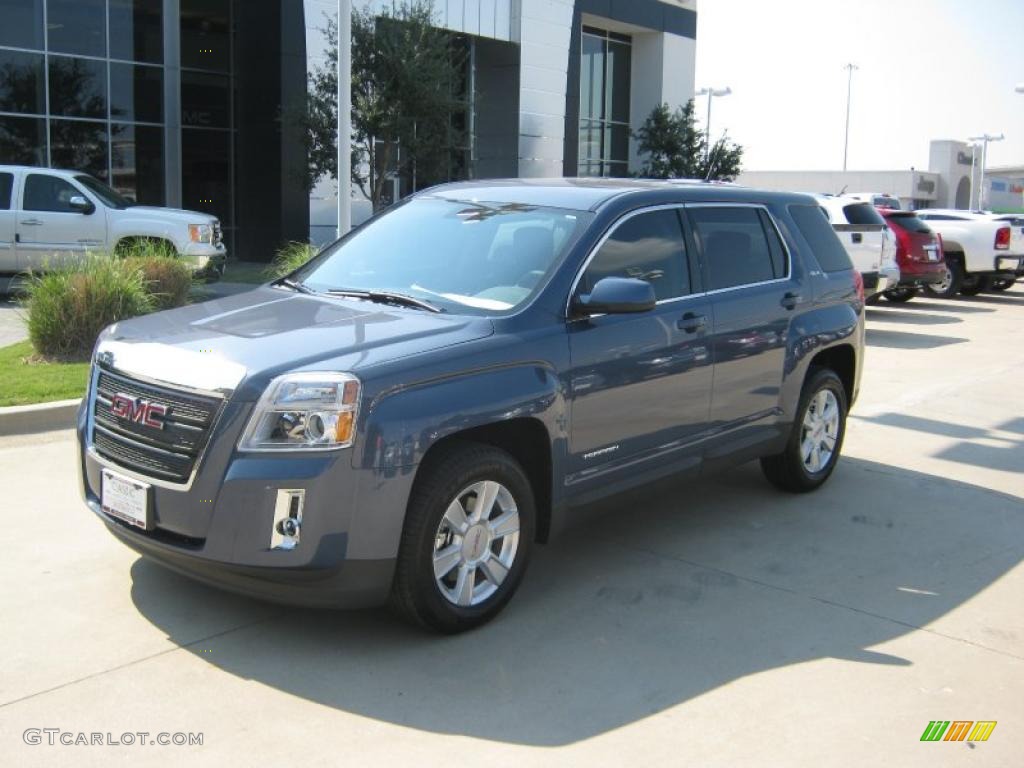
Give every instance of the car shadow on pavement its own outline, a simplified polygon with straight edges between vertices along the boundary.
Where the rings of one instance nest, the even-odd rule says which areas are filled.
[[[961,296],[954,300],[937,300],[919,297],[900,305],[900,311],[912,311],[920,313],[927,312],[950,312],[962,314],[985,314],[997,311],[993,308],[974,306],[964,302]]]
[[[899,349],[929,349],[969,342],[967,338],[914,333],[902,331],[888,330],[869,327],[866,331],[865,339],[869,346],[875,346]]]
[[[904,323],[926,325],[936,325],[955,324],[964,322],[963,318],[947,315],[934,314],[923,312],[907,312],[893,309],[869,308],[865,311],[867,320],[875,322],[881,321],[885,322]]]
[[[668,482],[588,510],[562,538],[538,550],[519,594],[493,623],[462,636],[438,637],[410,628],[384,611],[334,612],[277,607],[253,622],[255,601],[223,594],[140,559],[132,567],[132,598],[142,616],[187,650],[222,671],[346,713],[426,731],[537,746],[566,745],[630,724],[750,675],[804,662],[833,658],[856,664],[913,665],[916,659],[896,656],[878,646],[922,627],[1002,652],[1020,655],[1019,640],[987,625],[1000,617],[943,625],[943,617],[996,581],[1024,557],[1024,522],[1020,500],[972,485],[868,461],[844,458],[826,489],[798,497],[777,492],[764,482],[755,463],[701,482]],[[198,615],[215,605],[224,630],[199,638]]]

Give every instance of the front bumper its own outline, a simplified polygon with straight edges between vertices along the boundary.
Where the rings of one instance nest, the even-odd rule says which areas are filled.
[[[179,257],[191,267],[194,273],[201,276],[205,276],[222,273],[227,257],[226,246],[222,243],[216,245],[199,243],[188,243],[183,250],[179,253]]]
[[[382,477],[373,469],[354,468],[349,449],[323,456],[282,456],[238,454],[234,447],[252,405],[229,402],[215,425],[208,448],[188,486],[156,482],[100,456],[90,444],[88,397],[79,413],[78,432],[80,487],[86,504],[119,540],[143,555],[175,571],[208,584],[253,597],[282,603],[337,608],[351,608],[384,604],[389,595],[402,522],[413,472]],[[148,494],[152,523],[150,531],[137,528],[107,515],[100,507],[101,475],[103,468],[152,484]],[[299,545],[290,550],[270,548],[277,489],[304,489],[305,504]]]

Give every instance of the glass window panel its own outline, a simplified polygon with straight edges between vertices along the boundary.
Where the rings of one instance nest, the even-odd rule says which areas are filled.
[[[693,222],[694,232],[702,245],[709,276],[709,289],[714,290],[756,283],[774,279],[771,251],[757,209],[741,207],[696,207],[689,210],[689,214]],[[827,225],[822,218],[822,224]]]
[[[603,114],[603,102],[605,59],[605,40],[588,35],[584,35],[582,39],[581,84],[581,95],[580,118],[601,118]]]
[[[628,162],[629,154],[629,129],[628,125],[609,125],[606,130],[606,142],[604,159],[620,162]]]
[[[690,293],[689,279],[680,220],[675,210],[662,210],[633,216],[617,227],[601,247],[588,267],[580,284],[581,293],[589,293],[600,279],[607,277],[620,277],[646,280],[653,286],[658,300],[674,298]]]
[[[106,56],[106,0],[48,0],[47,12],[48,45],[50,51],[93,56]]]
[[[630,173],[628,167],[628,163],[624,162],[610,162],[606,164],[606,175],[611,177],[622,178],[630,177]]]
[[[89,121],[65,120],[52,120],[50,126],[51,150],[51,159],[53,167],[83,171],[103,180],[108,179],[108,133],[106,124]]]
[[[13,184],[13,174],[9,173],[0,173],[0,210],[9,210],[11,205]]]
[[[183,129],[182,134],[182,183],[184,208],[210,213],[217,216],[225,226],[231,226],[231,187],[230,134],[225,131],[212,131]]]
[[[64,179],[51,175],[34,173],[28,175],[25,179],[22,207],[29,211],[60,212],[75,212],[70,203],[71,197],[81,196],[82,192]]]
[[[46,127],[44,118],[31,118],[0,116],[0,164],[46,166]]]
[[[606,98],[606,108],[609,113],[606,117],[617,122],[629,122],[631,64],[631,46],[620,42],[609,42],[608,49],[609,64],[608,69],[608,94]]]
[[[106,62],[93,60],[60,56],[49,56],[49,67],[50,113],[56,115],[106,119],[107,113],[106,101],[107,85]]]
[[[230,126],[230,101],[229,78],[223,75],[195,72],[181,72],[182,125],[190,127],[221,127],[226,128]]]
[[[0,50],[0,111],[11,112],[41,114],[45,114],[45,80],[43,72],[44,56],[39,54]]]
[[[163,205],[165,201],[164,192],[164,129],[160,127],[113,124],[112,129],[111,145],[112,185],[117,192],[134,199],[140,204],[153,205]]]
[[[112,58],[122,59],[159,64],[163,62],[162,0],[110,0],[110,54]]]
[[[0,45],[42,50],[44,46],[43,25],[43,0],[0,0],[0,33]]]
[[[162,84],[163,70],[158,67],[116,63],[112,62],[110,66],[110,93],[111,117],[132,121],[147,122],[163,122],[163,89]]]
[[[230,13],[229,0],[181,0],[180,6],[181,22],[181,66],[224,71],[230,70]]]

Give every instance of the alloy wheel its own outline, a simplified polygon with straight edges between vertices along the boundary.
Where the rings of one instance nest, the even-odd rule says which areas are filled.
[[[803,418],[801,440],[801,457],[804,467],[809,474],[816,474],[826,468],[831,460],[836,448],[840,423],[840,410],[838,401],[834,393],[829,389],[822,389],[816,393],[809,403]]]

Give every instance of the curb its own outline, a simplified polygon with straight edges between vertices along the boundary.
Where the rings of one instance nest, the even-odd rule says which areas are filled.
[[[70,429],[75,426],[76,415],[82,399],[75,399],[21,406],[0,407],[0,436],[29,434],[57,430]]]

